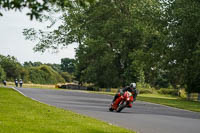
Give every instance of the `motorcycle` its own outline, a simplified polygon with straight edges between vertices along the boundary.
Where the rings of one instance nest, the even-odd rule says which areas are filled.
[[[125,108],[127,107],[130,108],[132,107],[133,97],[132,93],[127,91],[123,94],[123,95],[117,98],[113,104],[111,104],[110,108],[109,106],[109,111],[111,111],[111,112],[115,110],[116,112],[120,112]]]

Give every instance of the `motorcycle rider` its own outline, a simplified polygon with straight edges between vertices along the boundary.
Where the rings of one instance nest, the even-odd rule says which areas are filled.
[[[133,97],[133,101],[137,100],[136,99],[137,94],[136,87],[136,83],[131,83],[130,86],[128,86],[124,88],[119,90],[117,94],[115,95],[113,100],[112,103],[113,104],[117,98],[124,95],[124,92],[128,91],[132,93]]]

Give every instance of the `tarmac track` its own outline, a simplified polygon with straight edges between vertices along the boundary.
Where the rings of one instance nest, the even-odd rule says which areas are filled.
[[[113,96],[96,94],[78,91],[58,90],[41,89],[21,88],[15,88],[19,91],[25,95],[31,98],[47,104],[62,108],[69,110],[105,121],[115,125],[127,128],[138,132],[139,133],[200,133],[200,113],[197,113],[173,108],[145,102],[137,101],[134,103],[133,108],[128,108],[124,109],[121,113],[111,112],[108,111],[108,107],[112,100]]]

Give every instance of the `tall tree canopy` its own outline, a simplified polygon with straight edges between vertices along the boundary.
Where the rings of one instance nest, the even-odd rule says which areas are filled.
[[[123,85],[125,85],[130,82],[137,81],[149,83],[153,86],[166,87],[170,84],[175,88],[180,87],[186,87],[188,92],[199,92],[200,90],[199,80],[200,74],[200,40],[199,42],[200,36],[200,2],[197,0],[142,0],[109,0],[98,0],[100,1],[93,2],[86,6],[82,6],[75,1],[72,2],[72,6],[64,11],[62,17],[62,23],[57,29],[50,32],[40,31],[38,32],[33,29],[29,29],[24,31],[27,39],[39,39],[34,51],[44,51],[49,48],[57,49],[61,46],[66,46],[78,42],[79,46],[76,52],[76,70],[75,74],[77,79],[81,82],[90,82],[101,87],[117,87]]]
[[[22,9],[27,8],[29,9],[29,13],[28,11],[27,15],[30,16],[30,19],[33,19],[34,16],[37,20],[40,17],[43,11],[49,11],[54,5],[54,9],[56,6],[57,8],[62,10],[69,7],[73,6],[72,3],[74,0],[0,0],[0,10],[4,9],[5,10],[17,10],[21,11]],[[82,6],[86,6],[91,3],[95,2],[95,0],[75,0],[76,2],[78,4]],[[2,14],[4,13],[0,12],[0,16],[4,15]]]
[[[138,0],[133,1],[127,0],[123,1],[115,0],[111,1],[101,0],[86,7],[75,4],[76,6],[67,10],[67,13],[64,13],[62,18],[63,24],[58,29],[51,32],[40,32],[38,33],[32,29],[25,30],[26,37],[30,39],[39,37],[36,34],[40,35],[38,43],[35,48],[36,51],[44,51],[48,48],[56,49],[60,45],[66,46],[75,42],[79,44],[76,57],[77,61],[76,72],[78,80],[86,82],[92,82],[99,86],[104,87],[108,86],[108,87],[124,85],[130,82],[137,81],[140,75],[133,62],[136,58],[130,58],[131,54],[144,46],[148,45],[148,41],[150,37],[146,38],[146,34],[150,35],[151,33],[156,35],[157,31],[155,27],[154,30],[148,31],[154,25],[154,19],[159,20],[157,13],[160,13],[160,3],[155,0],[148,1],[148,0],[142,2]]]
[[[169,24],[168,28],[169,32],[168,37],[168,48],[167,55],[169,63],[168,62],[169,69],[171,73],[170,74],[176,73],[176,78],[181,80],[179,82],[181,85],[186,87],[188,92],[200,92],[200,37],[200,1],[198,0],[189,0],[191,1],[183,0],[175,0],[169,7],[167,12]]]
[[[62,58],[61,61],[61,70],[64,72],[74,73],[75,69],[75,60],[74,59],[66,58]]]
[[[21,65],[17,60],[15,57],[11,56],[6,56],[0,55],[0,64],[3,69],[6,73],[6,75],[7,79],[14,80],[16,78],[25,78],[26,74],[26,73],[24,69]]]

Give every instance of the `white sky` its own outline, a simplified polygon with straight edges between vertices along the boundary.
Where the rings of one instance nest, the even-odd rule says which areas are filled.
[[[0,54],[5,56],[10,55],[16,57],[20,63],[22,63],[26,61],[30,61],[34,62],[39,61],[45,63],[60,63],[61,58],[66,58],[66,57],[70,58],[74,58],[75,54],[75,50],[73,49],[77,47],[75,44],[71,45],[64,49],[59,51],[59,53],[55,53],[53,54],[50,52],[40,53],[36,53],[32,50],[34,46],[34,43],[28,40],[25,40],[25,38],[22,33],[24,28],[28,28],[45,29],[46,25],[42,23],[38,22],[34,20],[31,21],[28,16],[25,15],[25,13],[12,11],[6,12],[0,11],[3,12],[3,17],[0,17]]]

